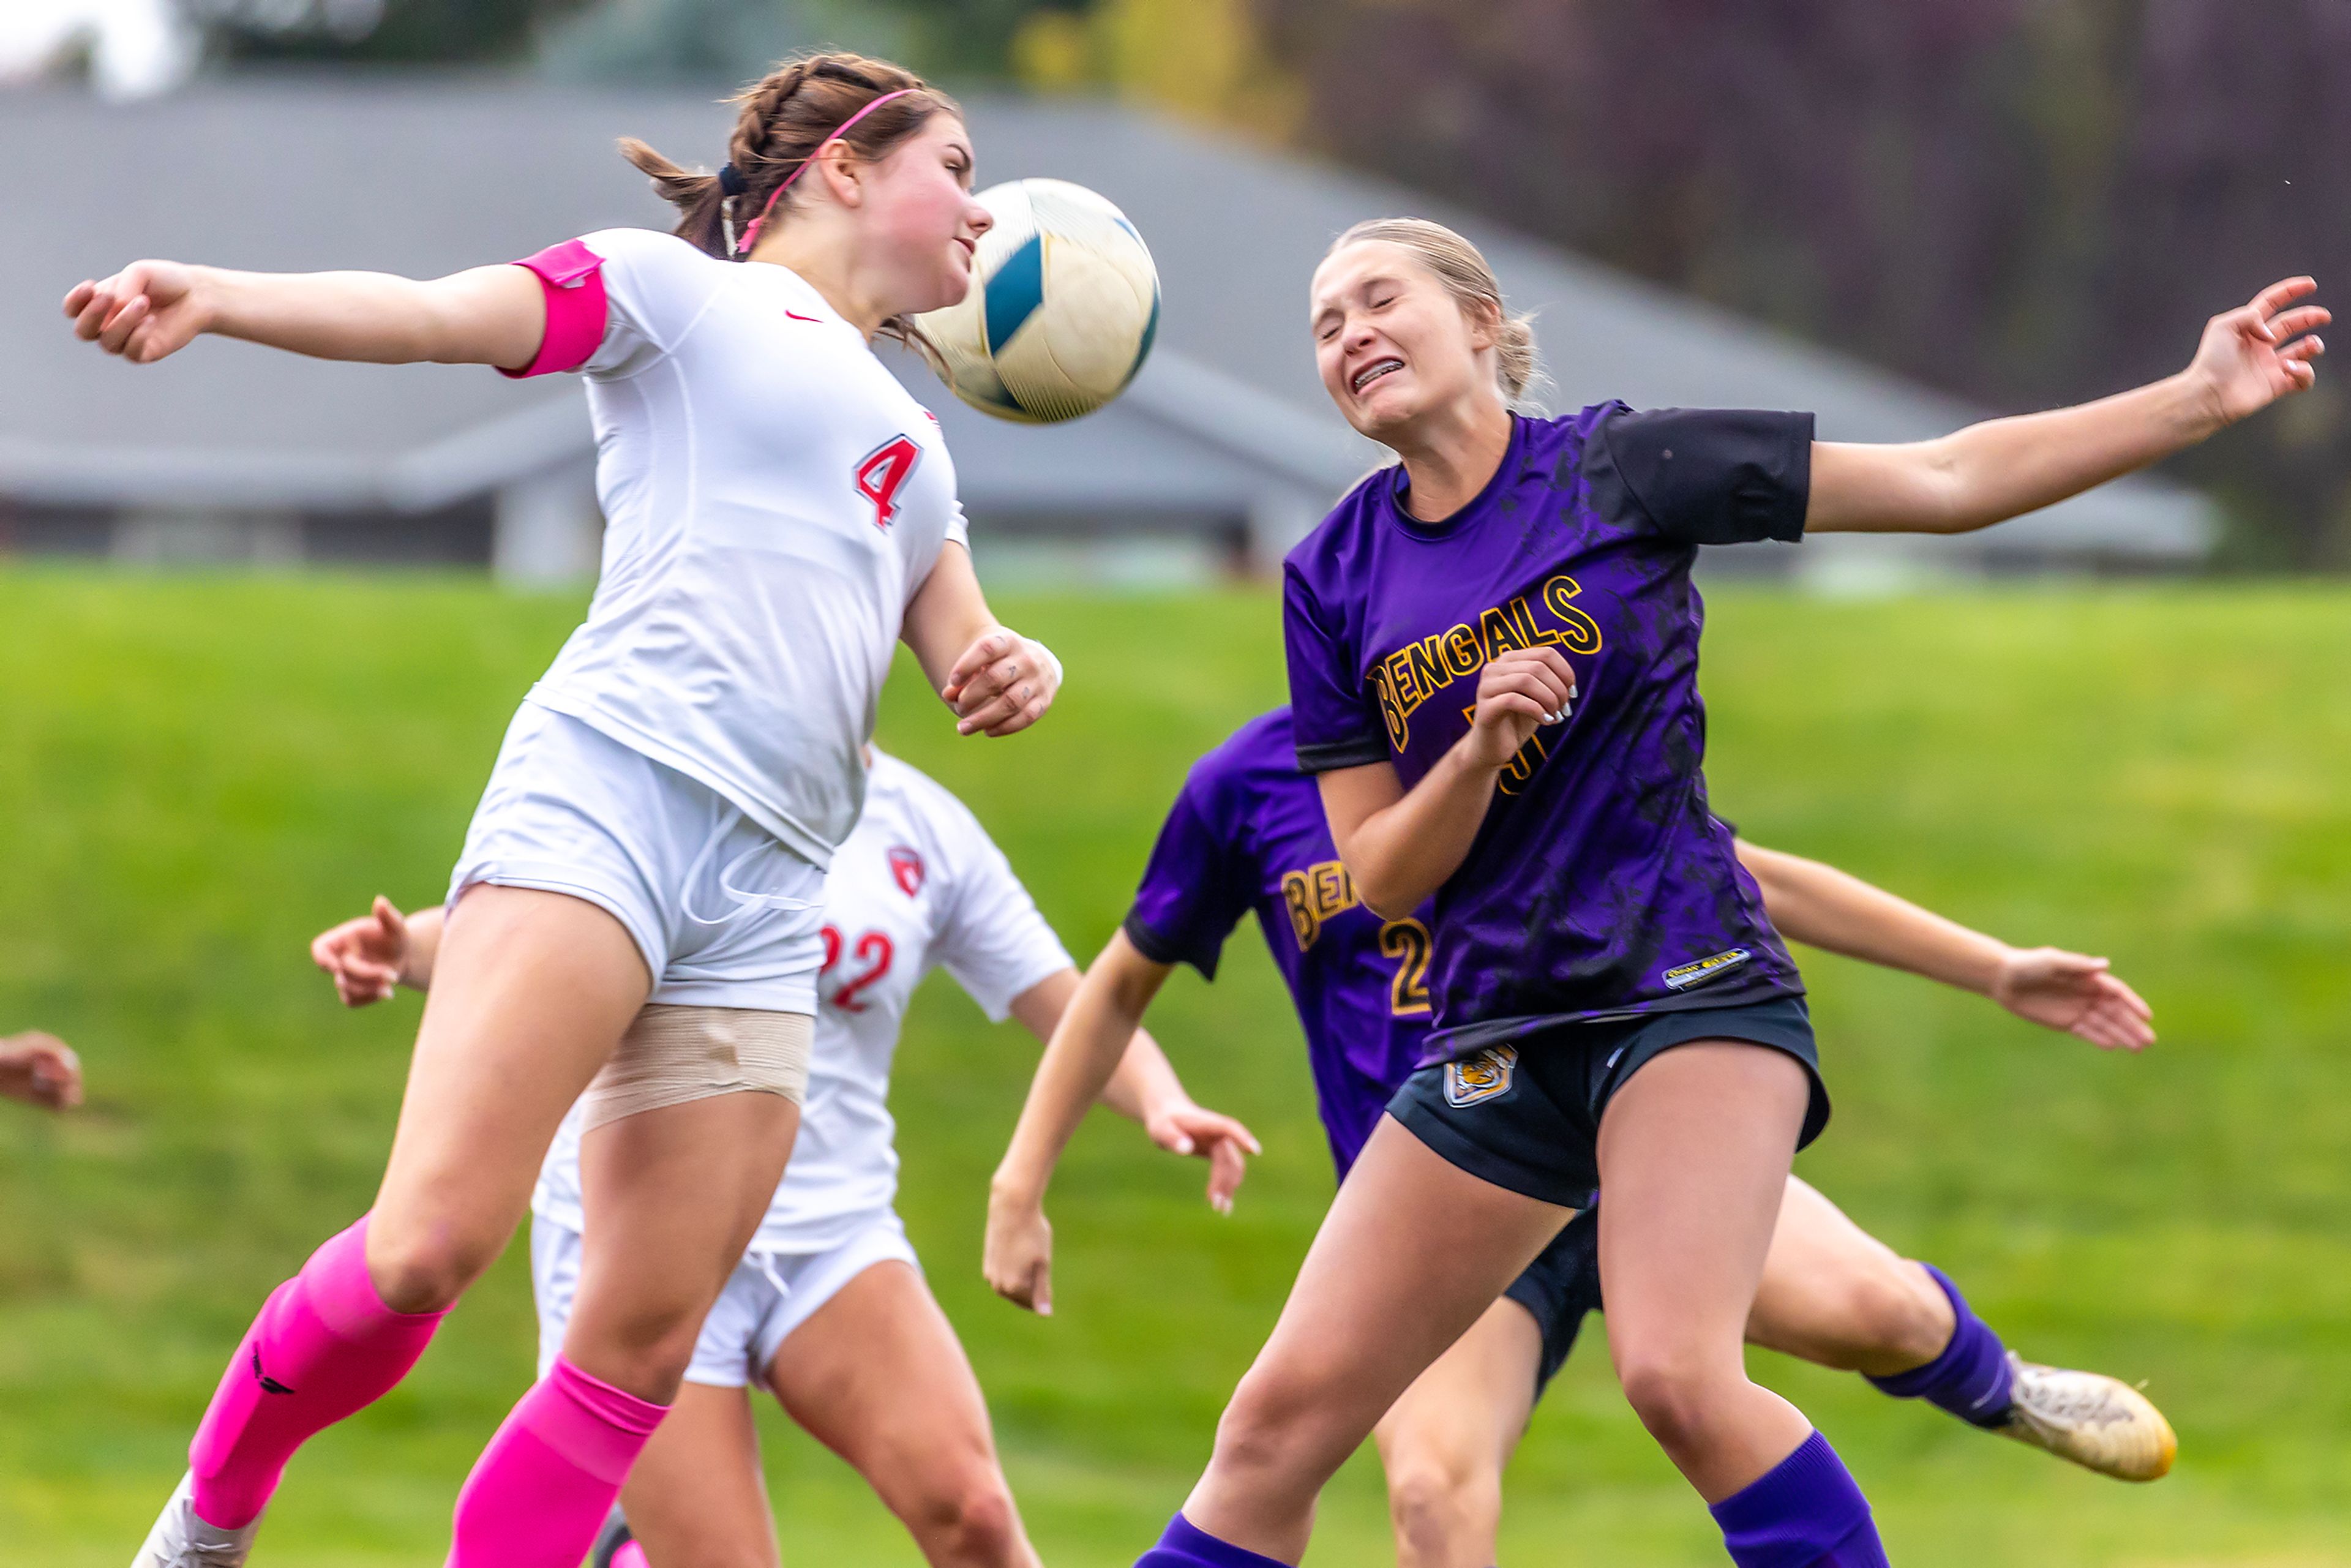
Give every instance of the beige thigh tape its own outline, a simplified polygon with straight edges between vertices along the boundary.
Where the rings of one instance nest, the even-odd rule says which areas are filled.
[[[614,1054],[590,1083],[583,1097],[586,1130],[658,1108],[740,1092],[778,1093],[797,1104],[804,1103],[814,1020],[807,1014],[717,1007],[647,1004],[635,1018]]]

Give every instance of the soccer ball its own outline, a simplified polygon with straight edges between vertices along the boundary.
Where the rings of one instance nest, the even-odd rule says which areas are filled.
[[[1023,423],[1058,423],[1092,412],[1114,398],[1129,382],[1150,351],[1160,308],[1156,268],[1138,232],[1115,205],[1082,185],[1035,177],[1001,183],[977,195],[996,220],[978,243],[972,287],[962,303],[913,318],[937,356],[935,367],[955,394],[987,413]]]

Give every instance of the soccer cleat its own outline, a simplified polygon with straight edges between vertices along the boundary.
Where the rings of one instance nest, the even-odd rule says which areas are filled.
[[[193,1474],[184,1474],[134,1560],[131,1568],[243,1568],[261,1524],[258,1517],[237,1530],[223,1530],[206,1523],[194,1513],[193,1503]]]
[[[2138,1390],[2105,1375],[2028,1363],[2011,1351],[2012,1409],[2001,1433],[2103,1474],[2135,1482],[2151,1481],[2168,1474],[2177,1455],[2177,1437],[2163,1415]]]

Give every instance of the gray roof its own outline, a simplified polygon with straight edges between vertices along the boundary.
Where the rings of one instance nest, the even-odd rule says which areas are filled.
[[[0,496],[103,505],[431,508],[566,461],[587,450],[578,390],[556,382],[517,386],[477,368],[331,366],[221,340],[153,368],[108,362],[65,330],[55,303],[73,282],[146,254],[277,270],[368,267],[424,277],[527,253],[559,237],[621,223],[666,226],[666,209],[611,148],[616,135],[639,134],[682,162],[717,160],[729,111],[692,94],[568,88],[485,78],[225,79],[153,101],[112,105],[65,91],[0,92],[0,342],[13,372],[0,381]],[[1616,396],[1633,403],[1810,408],[1824,438],[1903,441],[1949,431],[1978,412],[1909,382],[1639,283],[1400,188],[1250,147],[1113,105],[987,99],[970,106],[983,181],[1040,173],[1087,183],[1123,205],[1155,249],[1166,298],[1157,350],[1126,397],[1102,414],[1053,430],[1002,425],[935,394],[973,512],[1071,513],[1113,508],[1248,515],[1272,487],[1308,513],[1373,465],[1377,454],[1341,423],[1316,382],[1303,321],[1303,283],[1333,234],[1362,217],[1412,211],[1456,224],[1486,248],[1516,307],[1536,310],[1561,407]],[[2192,557],[2210,543],[2210,508],[2195,492],[2142,478],[1984,536],[1989,548]]]

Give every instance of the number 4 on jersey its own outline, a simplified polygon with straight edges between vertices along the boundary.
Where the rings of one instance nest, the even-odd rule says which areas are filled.
[[[861,460],[853,474],[857,491],[873,505],[875,527],[886,531],[897,514],[896,497],[919,464],[923,450],[908,437],[901,434],[887,441]]]

